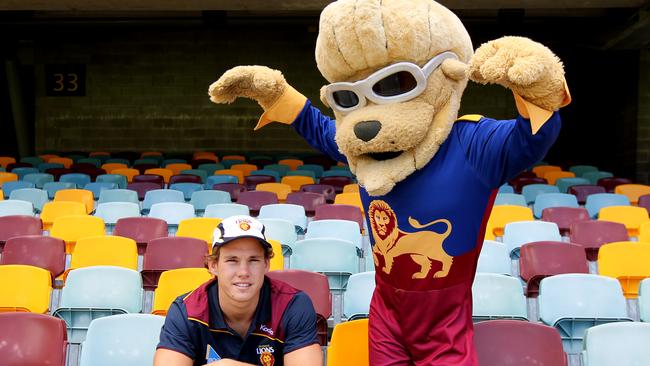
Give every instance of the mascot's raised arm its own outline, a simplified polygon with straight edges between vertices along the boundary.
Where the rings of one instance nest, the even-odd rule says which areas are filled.
[[[336,160],[347,162],[357,177],[371,235],[376,272],[376,292],[371,304],[369,328],[370,365],[425,365],[454,366],[477,365],[473,342],[471,286],[485,231],[485,220],[491,209],[496,188],[543,157],[559,134],[561,123],[558,109],[570,101],[561,61],[545,46],[522,37],[505,37],[486,43],[473,52],[471,40],[461,21],[448,9],[431,0],[338,0],[329,5],[322,11],[315,55],[319,71],[331,83],[320,89],[321,100],[334,111],[335,120],[325,116],[302,95],[288,84],[280,72],[261,66],[238,66],[224,73],[208,90],[214,103],[230,103],[240,96],[256,100],[264,110],[256,129],[274,121],[289,124],[314,147]],[[482,83],[498,83],[513,92],[518,112],[514,119],[500,121],[477,115],[458,117],[462,94],[469,79]]]

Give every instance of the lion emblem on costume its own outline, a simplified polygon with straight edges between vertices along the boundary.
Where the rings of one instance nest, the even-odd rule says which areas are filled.
[[[378,254],[383,256],[385,264],[382,269],[384,273],[391,274],[394,258],[404,254],[409,254],[412,260],[420,266],[420,271],[413,274],[412,279],[423,279],[427,277],[431,269],[431,260],[442,262],[442,269],[434,274],[433,278],[442,278],[448,275],[453,263],[453,257],[446,253],[442,246],[445,239],[450,235],[452,228],[450,221],[443,219],[435,220],[424,225],[409,216],[409,224],[416,229],[423,229],[438,223],[445,223],[447,227],[446,231],[442,234],[432,231],[426,230],[410,233],[399,230],[397,217],[394,211],[384,200],[375,200],[370,203],[369,216],[372,233],[375,243],[373,251],[374,264],[379,267]]]

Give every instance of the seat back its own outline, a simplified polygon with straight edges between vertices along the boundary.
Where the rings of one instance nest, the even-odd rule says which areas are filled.
[[[52,279],[51,274],[48,270],[28,265],[11,264],[0,266],[0,284],[0,312],[24,311],[42,314],[48,312],[52,288]]]
[[[58,201],[59,202],[49,202],[44,205],[40,217],[43,223],[44,230],[50,230],[55,220],[61,217],[73,215],[87,215],[86,206],[80,202]]]
[[[37,188],[42,189],[45,183],[51,182],[55,181],[53,175],[46,173],[31,173],[33,174],[28,174],[23,177],[23,181],[32,183],[36,186],[34,187]]]
[[[158,315],[165,315],[173,301],[179,296],[195,289],[204,283],[212,279],[212,275],[204,268],[180,268],[163,272],[160,276],[157,288],[154,293],[154,299],[152,313]]]
[[[250,215],[249,207],[245,205],[241,204],[233,203],[220,203],[218,204],[209,204],[205,210],[204,217],[210,217],[219,218],[223,219],[231,216],[240,215]]]
[[[12,215],[10,216],[0,216],[0,243],[4,243],[9,239],[16,236],[35,235],[42,235],[42,223],[40,218],[24,215]]]
[[[527,207],[528,206],[525,199],[523,195],[519,194],[511,193],[498,193],[494,201],[494,205],[511,205]]]
[[[260,211],[261,207],[265,205],[276,204],[278,203],[278,197],[276,193],[265,191],[257,191],[251,191],[241,192],[237,201],[240,205],[241,204],[248,206],[252,214],[255,215]]]
[[[156,190],[148,191],[145,196],[142,207],[143,211],[147,212],[151,209],[154,204],[174,202],[180,203],[184,203],[185,199],[183,193],[179,191],[175,190],[167,189],[160,189]]]
[[[535,218],[541,218],[543,210],[547,208],[554,207],[567,207],[578,208],[579,206],[576,197],[573,195],[565,193],[544,193],[538,195],[535,201],[533,210]]]
[[[213,190],[201,190],[193,192],[191,197],[190,202],[194,207],[196,212],[203,213],[208,205],[212,204],[223,203],[231,203],[230,195],[228,192]]]
[[[527,296],[532,297],[536,297],[539,290],[539,282],[546,277],[566,273],[589,273],[588,265],[585,251],[581,246],[562,242],[541,241],[524,244],[520,249],[520,277],[527,282]]]
[[[567,193],[569,188],[576,185],[586,185],[590,184],[590,181],[584,178],[574,177],[570,177],[566,178],[560,178],[556,180],[555,184],[558,188],[561,193]]]
[[[590,185],[573,185],[568,188],[568,193],[575,195],[579,204],[584,205],[586,201],[588,196],[599,193],[606,193],[605,188],[601,186],[588,184]]]
[[[50,232],[50,236],[62,239],[66,242],[66,253],[74,253],[75,243],[81,238],[92,236],[103,236],[105,233],[105,225],[104,221],[101,217],[85,215],[70,215],[57,218],[54,222]]]
[[[303,207],[307,216],[314,216],[315,210],[318,206],[326,204],[324,195],[318,193],[306,192],[292,192],[287,196],[286,203],[291,204],[299,205]]]
[[[606,243],[625,241],[629,240],[627,229],[623,224],[614,222],[602,221],[586,221],[574,223],[571,227],[570,234],[570,242],[576,244],[583,246],[587,252],[588,260],[596,261],[599,248]]]
[[[532,210],[530,208],[526,207],[507,205],[502,205],[493,207],[488,220],[485,233],[485,240],[495,240],[495,236],[504,236],[504,228],[508,223],[520,221],[531,221],[534,219]]]
[[[297,159],[282,159],[278,161],[278,164],[289,166],[289,167],[291,170],[295,170],[300,166],[304,164],[305,163],[301,160]]]
[[[162,177],[164,182],[168,183],[172,175],[175,173],[171,170],[163,168],[155,168],[153,169],[148,169],[145,171],[145,175],[157,175]]]
[[[149,217],[164,219],[170,227],[172,225],[177,226],[182,220],[195,217],[195,213],[194,208],[191,204],[178,202],[164,202],[153,204],[149,213]]]
[[[511,261],[508,250],[505,244],[490,240],[484,240],[482,248],[479,257],[476,272],[502,274],[507,275],[511,275]]]
[[[224,169],[222,170],[218,170],[214,172],[214,175],[226,175],[233,176],[237,177],[237,183],[242,184],[244,183],[244,173],[240,170],[228,169]]]
[[[556,186],[543,183],[537,183],[533,184],[529,184],[522,187],[521,192],[525,199],[527,204],[530,204],[535,202],[538,195],[546,193],[560,193],[558,187]]]
[[[606,193],[602,193],[598,194],[593,194],[587,197],[585,208],[589,211],[590,217],[595,218],[597,217],[599,212],[603,207],[616,206],[629,206],[630,204],[629,200],[626,196],[618,194]]]
[[[600,179],[605,178],[613,177],[613,175],[611,172],[599,171],[595,171],[593,172],[586,172],[581,176],[584,178],[588,179],[590,182],[590,184],[597,184],[597,183]]]
[[[176,235],[180,237],[189,237],[199,239],[205,242],[210,247],[212,246],[214,231],[222,220],[218,218],[199,217],[197,218],[191,218],[180,221]]]
[[[30,202],[32,203],[33,207],[37,212],[41,212],[44,206],[49,200],[47,191],[41,189],[29,188],[25,188],[12,191],[9,198],[11,200],[20,200]]]
[[[315,180],[311,177],[303,176],[298,175],[292,176],[287,175],[281,179],[281,183],[286,184],[290,186],[292,192],[298,192],[302,186],[302,185],[315,184]]]
[[[354,221],[359,225],[360,230],[363,230],[364,226],[364,218],[363,213],[357,206],[338,204],[328,204],[319,206],[316,208],[313,220],[314,221],[329,219],[336,219]]]
[[[268,218],[270,219],[258,219],[264,225],[265,229],[265,235],[268,239],[272,239],[277,241],[281,243],[281,245],[290,247],[291,248],[297,240],[297,235],[294,224],[288,220],[282,219]]]
[[[520,282],[516,278],[504,275],[491,273],[477,273],[472,286],[473,318],[476,321],[490,319],[505,318],[509,318],[525,320],[527,318],[526,305],[526,300]]]
[[[140,209],[138,204],[129,202],[109,202],[99,204],[96,209],[95,216],[103,219],[104,223],[112,227],[116,224],[119,219],[130,217],[140,217]]]
[[[327,349],[327,366],[362,366],[369,365],[368,338],[368,319],[360,319],[337,324],[334,328],[331,342]]]
[[[60,177],[59,180],[61,182],[66,182],[73,183],[78,187],[83,187],[87,184],[91,182],[91,178],[90,175],[83,173],[68,173],[70,174],[65,174]]]
[[[519,222],[513,222],[506,224],[504,231],[503,241],[507,246],[510,251],[511,258],[515,259],[519,259],[519,249],[524,244],[537,241],[561,241],[562,239],[560,235],[559,229],[555,223],[539,221],[521,221]]]
[[[625,225],[629,235],[632,236],[638,236],[640,227],[643,223],[650,222],[647,209],[641,207],[627,206],[611,206],[607,207],[603,207],[599,212],[598,219],[601,220],[621,223]]]
[[[375,271],[370,271],[350,275],[344,296],[343,304],[344,304],[343,314],[349,319],[368,317],[371,299],[375,289]]]
[[[55,202],[79,202],[84,204],[86,209],[86,213],[90,214],[94,209],[94,197],[92,192],[87,190],[81,189],[64,189],[56,192],[54,199]]]
[[[575,178],[575,174],[571,172],[563,171],[549,171],[545,173],[544,174],[543,178],[547,180],[548,184],[556,185],[557,180],[564,178]]]
[[[28,313],[0,313],[0,329],[4,329],[0,334],[0,356],[3,366],[28,366],[43,365],[66,366],[66,350],[67,346],[66,325],[63,320],[47,315]]]
[[[588,172],[597,172],[598,170],[599,169],[595,166],[587,165],[576,165],[569,167],[569,171],[574,173],[577,177],[583,177],[584,174]]]
[[[365,209],[361,200],[359,192],[353,192],[351,193],[340,193],[336,195],[334,202],[336,204],[346,204],[356,206],[364,213]]]
[[[145,251],[148,243],[154,239],[168,236],[168,225],[164,220],[147,217],[132,217],[130,218],[122,218],[117,221],[113,233],[113,235],[129,238],[134,240],[138,246],[138,253],[142,255]]]
[[[262,183],[256,185],[255,191],[266,192],[270,192],[274,193],[279,201],[285,201],[287,197],[292,191],[292,187],[285,183]]]
[[[186,201],[189,201],[195,192],[203,190],[203,185],[199,183],[174,183],[170,185],[170,189],[175,190],[182,192]]]
[[[650,194],[650,186],[641,184],[623,184],[615,187],[613,191],[617,194],[622,194],[626,196],[632,204],[637,204],[639,197],[643,195]]]
[[[193,167],[189,164],[183,163],[173,163],[165,165],[165,169],[167,169],[172,171],[174,175],[178,175],[181,174],[181,171],[186,170],[191,170],[192,168]]]
[[[134,203],[139,205],[139,201],[138,194],[136,191],[129,189],[113,189],[111,190],[105,190],[100,192],[98,203],[100,204],[114,202],[125,202]]]
[[[298,205],[288,204],[269,204],[261,206],[258,217],[261,219],[272,218],[283,219],[292,222],[296,229],[296,232],[300,234],[305,232],[307,225],[307,218],[305,212],[304,207]]]
[[[359,230],[358,225],[356,222],[345,220],[320,220],[318,221],[311,221],[308,225],[305,239],[320,238],[330,237],[349,241],[353,243],[357,248],[362,249],[362,236]]]
[[[63,273],[65,268],[65,245],[63,240],[51,237],[44,236],[38,235],[32,235],[12,237],[6,241],[2,255],[0,259],[0,265],[20,264],[42,268],[48,270],[51,274],[52,280]]]
[[[589,214],[587,210],[581,207],[577,208],[573,207],[550,207],[543,210],[541,217],[542,221],[551,222],[555,223],[558,227],[562,235],[567,235],[571,229],[571,225],[575,223],[589,221]]]
[[[547,172],[554,171],[560,171],[563,169],[559,166],[551,165],[539,165],[532,168],[532,172],[538,176],[536,177],[544,178],[544,176]]]
[[[334,187],[330,185],[320,184],[313,184],[309,185],[304,185],[300,188],[302,192],[309,192],[323,194],[327,202],[333,202],[335,198],[336,193]]]
[[[255,174],[257,175],[252,175],[246,176],[244,180],[244,184],[249,191],[252,190],[256,190],[257,186],[261,184],[270,183],[276,183],[276,181],[274,177],[270,175],[261,175]]]
[[[647,345],[650,340],[650,324],[644,323],[633,323],[613,323],[601,325],[587,329],[585,336],[585,345],[583,355],[583,364],[590,366],[607,366],[611,365],[626,366],[633,366],[650,364],[650,355],[647,351]]]
[[[102,183],[111,183],[116,184],[118,189],[126,189],[127,184],[133,179],[133,175],[129,175],[128,177],[123,174],[105,174],[98,176],[95,182]],[[131,173],[136,169],[130,169]],[[136,175],[141,172],[137,171]],[[118,171],[120,170],[115,170]]]
[[[602,275],[618,279],[626,297],[633,299],[637,297],[639,284],[642,279],[650,276],[650,249],[650,243],[638,242],[614,242],[602,246],[599,251],[598,256],[598,273]]]
[[[133,177],[132,182],[129,183],[152,183],[157,185],[157,189],[161,189],[164,188],[165,182],[165,180],[163,176],[155,174],[141,174]]]
[[[116,236],[95,236],[93,237],[85,237],[78,240],[74,251],[71,257],[70,267],[67,271],[73,270],[79,268],[102,265],[122,267],[137,270],[137,247],[134,239]]]
[[[330,285],[331,290],[344,290],[348,279],[351,274],[358,273],[359,265],[359,260],[357,248],[354,244],[349,241],[331,238],[317,238],[297,241],[294,245],[291,260],[291,265],[292,269],[300,269],[317,272],[321,272],[327,275]]]
[[[254,171],[258,169],[256,165],[250,164],[232,164],[231,169],[235,170],[239,170],[243,172],[244,177],[250,176],[252,171]]]

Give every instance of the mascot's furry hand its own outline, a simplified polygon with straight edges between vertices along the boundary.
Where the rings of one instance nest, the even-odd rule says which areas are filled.
[[[275,103],[285,91],[288,85],[281,72],[264,66],[237,66],[227,71],[215,82],[209,88],[210,100],[215,103],[223,104],[226,103],[232,103],[237,97],[244,97],[252,99],[258,102],[265,111],[275,104]]]
[[[563,105],[566,95],[564,72],[562,63],[559,58],[546,47],[527,38],[508,36],[484,43],[476,51],[470,62],[469,79],[482,84],[492,83],[501,85],[511,90],[529,102],[549,111],[556,110]]]

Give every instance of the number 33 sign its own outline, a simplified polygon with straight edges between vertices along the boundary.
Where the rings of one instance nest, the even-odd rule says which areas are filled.
[[[85,65],[45,65],[46,89],[46,96],[85,96]]]

